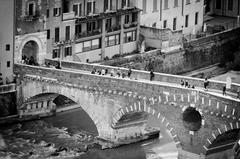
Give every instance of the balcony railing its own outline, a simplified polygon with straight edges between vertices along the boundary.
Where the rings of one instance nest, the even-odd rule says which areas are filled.
[[[97,30],[94,30],[90,32],[83,32],[76,34],[76,39],[80,39],[81,38],[93,36],[101,34],[101,33],[100,29],[95,29]]]
[[[130,23],[124,24],[124,29],[133,28],[131,27],[136,27],[138,24],[138,22],[134,22]]]
[[[74,42],[75,41],[71,39],[67,40],[63,40],[55,41],[55,38],[52,38],[52,45],[56,46],[61,45],[67,44],[72,45],[70,44]]]
[[[28,22],[38,20],[41,16],[39,12],[37,10],[36,13],[33,15],[29,15],[27,14],[24,16],[22,18],[23,21],[30,21]]]
[[[2,94],[14,92],[16,91],[16,84],[9,84],[5,85],[1,85],[0,88],[0,94]]]
[[[121,26],[120,25],[117,25],[107,28],[106,29],[107,32],[112,32],[116,31],[121,30]]]

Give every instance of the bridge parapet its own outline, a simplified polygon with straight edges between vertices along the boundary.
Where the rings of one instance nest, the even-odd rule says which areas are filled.
[[[0,88],[0,94],[2,94],[14,92],[16,91],[16,84],[9,84],[5,85],[1,85]]]
[[[161,73],[155,73],[155,75],[154,80],[164,82],[176,84],[179,84],[180,86],[181,80],[188,81],[188,83],[195,86],[196,87],[203,87],[204,79],[189,77],[184,76],[167,74]],[[127,73],[128,69],[124,68],[123,68],[94,64],[83,63],[79,62],[61,61],[61,63],[62,67],[71,69],[82,70],[91,72],[93,69],[94,68],[97,70],[108,69],[109,71],[112,69],[116,70],[115,71],[119,68],[123,74],[124,72],[127,76]],[[138,79],[142,79],[149,80],[149,72],[145,71],[137,70],[132,70],[132,77]],[[209,80],[209,84],[208,89],[222,90],[223,86],[227,85],[226,84],[225,82],[217,81],[213,80]],[[236,93],[239,88],[240,90],[240,84],[234,83],[232,83],[231,87],[232,88],[227,91],[231,92]],[[57,63],[58,61],[51,59],[46,59],[44,60],[50,64],[55,65],[56,65],[56,61]]]

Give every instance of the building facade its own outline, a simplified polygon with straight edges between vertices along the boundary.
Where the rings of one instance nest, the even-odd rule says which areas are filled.
[[[240,15],[240,0],[206,0],[206,12],[209,12],[211,14],[223,16],[236,17]]]
[[[18,62],[26,58],[34,58],[37,63],[42,64],[45,57],[50,58],[58,58],[64,60],[71,60],[85,62],[89,62],[101,60],[112,57],[117,54],[129,53],[137,49],[137,44],[140,26],[140,10],[133,6],[132,0],[20,0],[16,1],[17,9],[16,29],[17,35],[15,38],[15,61]]]
[[[8,82],[12,81],[13,69],[13,62],[14,42],[14,9],[15,3],[14,5],[14,0],[1,0],[0,3],[0,21],[1,19],[0,26],[0,74],[1,72],[0,79],[1,77],[0,82],[2,84],[6,84],[6,82],[10,81]]]
[[[140,23],[141,21],[141,25],[152,27],[160,29],[169,28],[173,31],[178,30],[182,30],[183,35],[196,34],[202,31],[203,22],[203,18],[204,2],[203,0],[135,0],[134,2],[137,7],[142,9],[141,18]]]

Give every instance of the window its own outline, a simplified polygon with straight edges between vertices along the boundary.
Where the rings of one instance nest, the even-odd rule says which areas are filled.
[[[75,26],[75,33],[78,34],[82,32],[82,29],[81,24],[79,24]]]
[[[66,26],[65,31],[66,31],[65,34],[65,38],[66,40],[70,40],[70,26]]]
[[[129,5],[129,1],[131,0],[122,0],[122,8],[130,6]]]
[[[69,47],[65,47],[65,56],[64,54],[65,58],[67,56],[71,56],[72,54],[72,47],[70,45]]]
[[[138,18],[138,13],[132,13],[132,22],[137,22]]]
[[[147,5],[146,0],[143,0],[142,3],[143,13],[144,13],[148,12],[146,11]]]
[[[164,0],[164,9],[168,9],[168,0]]]
[[[92,44],[91,49],[93,50],[94,49],[98,49],[100,45],[100,40],[98,39],[94,39],[96,40],[92,40]]]
[[[189,27],[188,26],[189,15],[186,15],[185,18],[185,27]]]
[[[221,0],[216,0],[216,9],[221,9],[222,3],[221,5]]]
[[[58,49],[54,49],[53,51],[52,58],[60,58],[60,50]]]
[[[132,32],[127,32],[125,33],[124,42],[125,43],[131,42],[136,40],[136,31],[130,31]]]
[[[59,27],[55,28],[55,42],[59,42],[59,28],[57,28]]]
[[[117,45],[119,45],[120,41],[119,40],[120,35],[118,33],[117,35],[109,36],[105,38],[105,46],[107,47]]]
[[[78,4],[74,4],[73,7],[73,11],[75,12],[75,16],[79,15],[78,14],[78,9],[79,11],[78,6]]]
[[[125,24],[128,24],[130,21],[130,15],[125,15]]]
[[[176,29],[177,18],[173,18],[173,30],[177,30]]]
[[[5,49],[6,51],[10,51],[10,44],[6,44]]]
[[[108,0],[104,0],[104,11],[108,10]]]
[[[91,2],[87,2],[87,14],[91,13],[92,9],[92,3]]]
[[[50,39],[50,30],[48,28],[47,33],[47,39]]]
[[[60,16],[61,12],[61,8],[54,8],[53,11],[53,16],[55,17]]]
[[[28,15],[32,16],[35,15],[35,7],[34,2],[30,2],[29,4],[28,2]]]
[[[74,4],[73,7],[73,11],[75,12],[75,16],[81,16],[82,14],[82,4]]]
[[[178,0],[174,0],[174,7],[178,7]]]
[[[49,9],[47,9],[46,17],[49,18]]]
[[[186,5],[190,4],[190,0],[186,0]]]
[[[202,0],[196,0],[196,2],[200,2]]]
[[[157,6],[157,0],[154,0],[153,3],[153,12],[157,12],[157,8],[158,4]]]
[[[110,18],[106,20],[106,29],[110,29],[112,25],[112,19]]]
[[[199,24],[198,23],[198,14],[200,13],[196,12],[195,15],[195,25]]]
[[[10,67],[10,61],[7,61],[7,67]]]
[[[100,43],[101,45],[101,40],[99,39],[93,39],[95,40],[86,41],[81,44],[83,44],[83,48],[82,51],[88,51],[96,49],[99,49],[101,47]]]
[[[163,28],[167,28],[167,20],[164,20],[163,24]]]
[[[233,9],[233,0],[228,0],[228,10],[232,11]]]

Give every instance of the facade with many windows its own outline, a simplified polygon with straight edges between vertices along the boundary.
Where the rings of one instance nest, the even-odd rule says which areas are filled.
[[[236,17],[240,15],[240,1],[238,0],[206,0],[206,12],[210,12],[211,14],[223,16]]]
[[[201,31],[202,31],[203,22],[203,18],[204,2],[203,0],[136,0],[134,2],[137,7],[142,9],[141,20],[140,19],[141,25],[142,25],[150,27],[158,28],[160,29],[169,28],[173,31],[178,30],[182,30],[183,34],[186,35],[192,34],[196,34]]]
[[[137,44],[140,26],[140,10],[133,6],[132,0],[43,0],[39,2],[38,0],[19,0],[17,3],[18,12],[16,29],[17,33],[15,45],[16,44],[17,49],[15,55],[15,60],[18,61],[22,60],[23,56],[29,58],[32,56],[37,62],[41,64],[44,58],[56,58],[68,60],[72,60],[86,62],[96,61],[105,59],[106,57],[110,58],[117,54],[122,54],[131,52],[137,49]],[[30,51],[30,55],[26,53]],[[31,52],[35,52],[36,54],[32,54]]]

